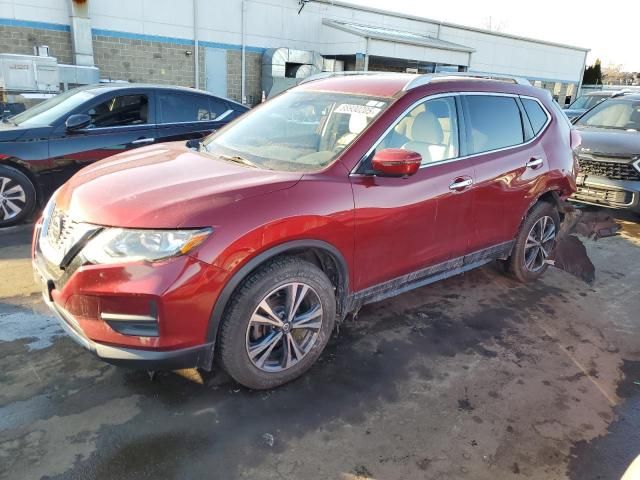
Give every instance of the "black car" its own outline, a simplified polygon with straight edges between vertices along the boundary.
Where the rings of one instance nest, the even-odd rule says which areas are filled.
[[[42,205],[54,190],[85,165],[126,150],[159,142],[198,139],[223,126],[246,111],[247,107],[233,101],[217,97],[204,92],[187,88],[136,84],[108,84],[82,87],[68,91],[0,122],[0,228],[21,222],[29,217],[37,206]]]
[[[623,94],[600,103],[577,119],[574,123],[583,140],[576,152],[580,165],[580,173],[577,179],[578,188],[572,199],[584,203],[605,206],[613,208],[626,209],[640,215],[640,94]]]
[[[0,102],[0,120],[19,114],[26,110],[25,104],[21,103],[14,103]]]

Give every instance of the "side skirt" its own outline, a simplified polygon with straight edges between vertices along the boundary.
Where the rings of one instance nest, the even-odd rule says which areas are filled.
[[[479,267],[497,259],[505,259],[510,256],[515,240],[513,240],[490,247],[431,266],[351,294],[346,300],[345,312],[350,312],[358,309],[364,305],[382,300],[465,272]]]

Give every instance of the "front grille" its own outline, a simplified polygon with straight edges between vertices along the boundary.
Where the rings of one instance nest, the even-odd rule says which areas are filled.
[[[53,266],[60,267],[64,258],[76,245],[84,237],[91,232],[94,232],[100,228],[90,224],[79,222],[74,220],[62,210],[54,208],[50,216],[47,216],[46,211],[39,243],[39,247],[45,259]]]
[[[46,240],[54,252],[61,257],[65,255],[73,245],[75,239],[74,234],[78,224],[62,211],[56,208],[52,214],[48,222],[47,229],[45,233]]]
[[[579,160],[581,173],[605,177],[610,179],[619,180],[640,180],[640,172],[630,163],[625,163],[614,161],[604,161],[584,158],[580,156]]]
[[[619,190],[609,190],[590,187],[581,187],[579,186],[575,195],[576,198],[585,200],[586,201],[590,201],[603,202],[613,204],[627,205],[631,203],[633,199],[633,195],[631,192]]]

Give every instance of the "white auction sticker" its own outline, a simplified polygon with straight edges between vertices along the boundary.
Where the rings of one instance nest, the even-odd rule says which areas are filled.
[[[372,117],[378,114],[381,109],[376,107],[366,105],[348,104],[341,104],[335,109],[335,113],[354,114],[363,114],[368,117]]]

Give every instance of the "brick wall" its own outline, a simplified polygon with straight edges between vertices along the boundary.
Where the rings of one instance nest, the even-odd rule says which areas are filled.
[[[261,83],[261,76],[262,54],[253,52],[245,52],[245,67],[246,81],[245,85],[246,89],[247,103],[253,105],[260,103],[262,94]],[[242,84],[241,75],[242,69],[241,56],[241,51],[237,50],[227,50],[227,93],[228,97],[238,102],[242,101],[241,94]]]
[[[94,59],[96,65],[100,70],[100,77],[114,80],[177,85],[195,87],[195,64],[193,54],[194,46],[175,43],[167,43],[93,35]],[[204,48],[199,50],[200,87],[204,88],[205,77],[204,64]],[[191,55],[186,55],[187,51],[191,51]]]
[[[33,47],[37,45],[45,45],[49,46],[51,56],[56,57],[59,63],[68,64],[73,64],[72,45],[70,32],[44,29],[40,29],[17,27],[0,25],[0,53],[7,53],[33,55],[34,53]]]

